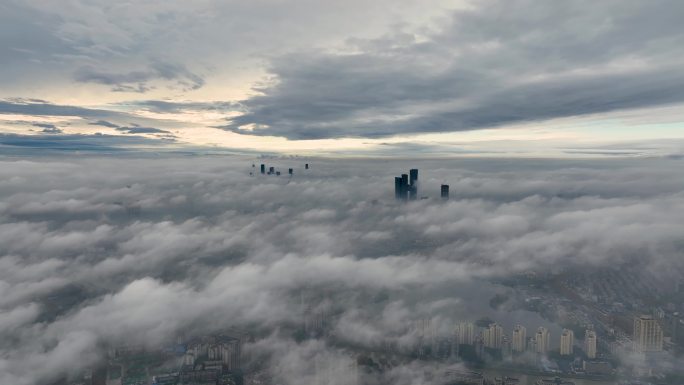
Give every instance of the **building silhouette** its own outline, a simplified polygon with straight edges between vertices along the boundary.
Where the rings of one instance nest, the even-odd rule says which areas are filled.
[[[265,174],[265,164],[261,164],[260,167],[261,174]]]
[[[441,185],[441,198],[444,199],[449,199],[449,185],[443,185],[445,184]]]
[[[406,200],[408,199],[415,200],[417,197],[418,169],[411,169],[409,174],[403,174],[399,177],[395,177],[395,199]]]

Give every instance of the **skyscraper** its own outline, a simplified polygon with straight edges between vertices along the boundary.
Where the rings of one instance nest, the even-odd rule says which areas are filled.
[[[260,167],[261,174],[265,174],[265,164],[261,164]]]
[[[561,336],[560,343],[560,355],[573,355],[574,336],[574,332],[569,329],[563,329]]]
[[[550,333],[547,329],[543,327],[539,327],[535,335],[535,342],[536,352],[544,354],[549,351],[550,341]]]
[[[595,359],[597,352],[597,338],[596,333],[592,330],[586,330],[585,333],[585,342],[584,340],[586,354],[589,359]]]
[[[408,174],[401,174],[400,199],[406,200],[408,198],[409,184]]]
[[[417,198],[418,178],[418,169],[410,169],[409,178],[410,187],[409,191],[410,199],[413,200]]]
[[[441,185],[441,198],[444,199],[449,199],[449,185]]]
[[[289,168],[288,171],[289,175],[293,175],[293,168]]]
[[[401,177],[395,177],[395,197],[396,199],[400,199],[401,197]]]
[[[269,171],[268,174],[274,174],[275,172],[275,171],[274,167],[269,167]]]
[[[305,165],[305,169],[309,170],[307,169],[309,169],[309,165],[307,162]]]
[[[514,329],[512,335],[512,350],[517,352],[521,352],[525,351],[526,347],[526,328],[521,325],[517,325]]]
[[[642,315],[634,319],[634,343],[636,349],[642,352],[646,352],[663,351],[663,334],[662,327],[655,318],[649,315]]]
[[[488,328],[484,330],[483,334],[483,338],[484,346],[488,348],[496,349],[500,349],[502,345],[503,337],[503,328],[496,323],[491,323]]]

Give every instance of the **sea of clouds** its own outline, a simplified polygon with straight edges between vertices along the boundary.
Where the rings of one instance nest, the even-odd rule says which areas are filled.
[[[245,350],[267,364],[283,384],[311,383],[313,358],[329,372],[344,371],[351,359],[342,346],[372,349],[387,343],[410,347],[416,332],[409,326],[426,317],[448,329],[459,319],[473,319],[472,302],[488,301],[483,282],[531,271],[549,273],[640,266],[644,274],[673,282],[682,277],[684,191],[680,159],[575,161],[522,159],[398,160],[267,158],[151,155],[134,157],[8,157],[0,159],[0,384],[37,385],[74,376],[104,360],[107,346],[142,344],[152,348],[171,344],[179,333],[198,335],[236,327],[256,332]],[[323,339],[295,340],[286,331],[302,322],[302,306],[329,314],[334,345]],[[414,167],[420,169],[420,200],[404,203],[394,200],[394,177]],[[386,373],[393,383],[430,383],[425,365],[401,365]],[[284,174],[277,177],[257,174],[260,163],[277,167]],[[439,184],[451,184],[451,198],[447,203],[439,198]],[[286,176],[288,167],[294,168],[294,177]]]

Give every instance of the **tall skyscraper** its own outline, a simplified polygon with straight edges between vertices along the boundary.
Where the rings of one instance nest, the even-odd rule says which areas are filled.
[[[274,174],[275,172],[275,171],[274,167],[269,167],[269,171],[268,174]]]
[[[309,170],[307,169],[309,169],[309,165],[307,162],[305,165],[305,169]]]
[[[516,352],[521,352],[525,351],[527,338],[526,337],[526,328],[521,325],[517,325],[514,329],[512,335],[512,350]]]
[[[597,354],[597,337],[595,331],[591,330],[585,330],[585,339],[584,343],[585,347],[585,351],[589,359],[595,359]]]
[[[560,355],[573,355],[574,337],[574,332],[569,329],[563,329],[561,336],[560,343]]]
[[[502,345],[503,337],[503,328],[496,323],[491,323],[488,328],[484,330],[483,334],[483,338],[484,346],[488,348],[496,349],[500,349]]]
[[[467,322],[462,322],[457,325],[455,330],[456,338],[459,344],[473,345],[475,338],[475,324]]]
[[[449,199],[449,185],[441,185],[441,198],[444,199]]]
[[[289,168],[288,171],[289,175],[293,175],[293,168]]]
[[[543,327],[539,327],[535,335],[535,342],[536,352],[544,354],[549,351],[550,343],[550,333],[547,329]]]
[[[260,167],[261,174],[265,174],[265,164],[261,164]]]
[[[401,174],[400,198],[404,200],[406,200],[408,197],[409,186],[408,182],[409,182],[407,174]]]
[[[418,179],[418,169],[410,169],[410,184],[411,186],[415,185]]]
[[[414,200],[417,198],[418,178],[418,169],[410,169],[410,178],[408,174],[403,174],[399,177],[395,177],[395,197],[398,199],[405,200],[409,199]]]
[[[663,334],[662,327],[655,318],[649,315],[642,315],[634,319],[634,331],[633,335],[635,347],[638,351],[645,352],[663,351]]]

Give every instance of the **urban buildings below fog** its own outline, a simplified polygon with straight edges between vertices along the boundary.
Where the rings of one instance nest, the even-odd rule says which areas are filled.
[[[655,352],[663,350],[663,331],[661,326],[653,316],[647,315],[642,315],[634,318],[633,340],[635,346],[635,350],[643,352]]]
[[[521,325],[517,325],[514,329],[512,335],[512,350],[516,352],[521,352],[525,351],[526,347],[526,328]]]
[[[496,349],[500,349],[502,347],[503,337],[503,328],[496,323],[492,323],[484,330],[483,334],[483,338],[484,346],[488,348]]]
[[[589,359],[595,359],[597,355],[597,339],[596,332],[592,330],[586,330],[584,342],[585,346],[585,350],[586,354]]]
[[[473,345],[475,340],[475,324],[466,322],[462,322],[457,325],[455,330],[456,338],[459,344]]]
[[[574,348],[573,350],[574,342],[574,332],[569,329],[563,329],[561,334],[560,345],[560,354],[565,356],[573,354]]]
[[[535,335],[534,344],[535,342],[535,351],[538,353],[545,354],[549,352],[550,346],[550,333],[547,329],[543,327],[539,327]]]

